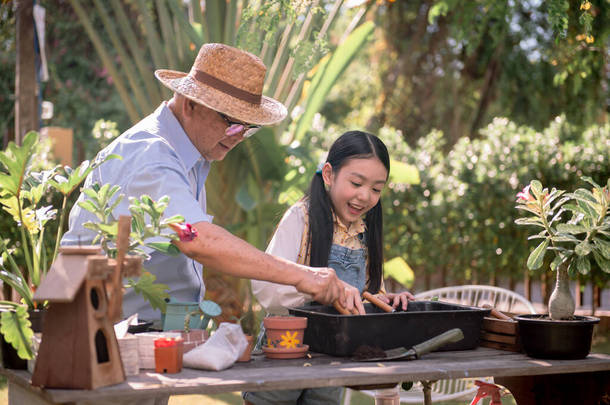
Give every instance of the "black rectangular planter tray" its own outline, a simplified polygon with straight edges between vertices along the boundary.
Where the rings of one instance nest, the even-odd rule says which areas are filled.
[[[351,356],[360,345],[377,347],[385,350],[400,347],[409,348],[453,328],[460,328],[465,336],[463,340],[443,346],[440,350],[464,350],[473,349],[478,346],[483,317],[489,314],[490,310],[486,309],[434,301],[413,301],[408,304],[407,311],[398,310],[393,313],[386,313],[371,304],[365,304],[366,315],[341,315],[334,308],[317,304],[288,309],[291,315],[308,317],[308,321],[304,337],[304,343],[309,345],[310,350],[335,356]]]

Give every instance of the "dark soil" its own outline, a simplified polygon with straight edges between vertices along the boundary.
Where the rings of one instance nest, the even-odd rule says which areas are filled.
[[[385,358],[386,354],[384,350],[379,347],[375,346],[361,345],[355,351],[351,357],[355,360],[365,360],[375,358]]]

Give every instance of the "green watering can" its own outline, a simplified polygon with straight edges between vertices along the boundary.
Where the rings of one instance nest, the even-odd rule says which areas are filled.
[[[176,330],[184,330],[186,316],[190,314],[190,318],[189,325],[190,329],[206,329],[211,318],[215,317],[220,315],[222,311],[219,305],[212,301],[208,300],[204,300],[200,302],[186,302],[174,301],[171,299],[166,305],[166,312],[162,316],[163,331]]]

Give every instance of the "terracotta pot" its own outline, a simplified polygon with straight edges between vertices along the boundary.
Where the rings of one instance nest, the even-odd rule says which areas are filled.
[[[291,359],[304,357],[309,349],[309,345],[303,345],[295,348],[283,349],[285,348],[276,348],[265,346],[264,345],[262,349],[265,354],[267,358],[274,359]]]
[[[253,347],[254,337],[251,335],[245,335],[248,342],[248,344],[245,350],[242,354],[238,359],[237,361],[240,362],[247,362],[251,360],[251,354]]]
[[[304,332],[307,325],[307,317],[301,317],[283,316],[281,317],[270,317],[264,318],[264,324],[267,338],[266,347],[263,348],[267,357],[274,358],[296,358],[304,356],[308,348],[303,343]],[[284,351],[284,356],[280,356],[280,351]]]

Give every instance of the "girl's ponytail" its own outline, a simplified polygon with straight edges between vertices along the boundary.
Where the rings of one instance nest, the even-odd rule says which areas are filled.
[[[333,226],[332,211],[330,199],[326,191],[321,172],[316,172],[311,182],[308,194],[308,204],[309,222],[308,241],[307,245],[311,255],[309,265],[313,267],[327,267],[333,236]]]
[[[381,199],[365,216],[365,222],[367,229],[368,272],[368,278],[367,289],[370,293],[375,294],[379,292],[383,275],[383,231],[382,208]]]

